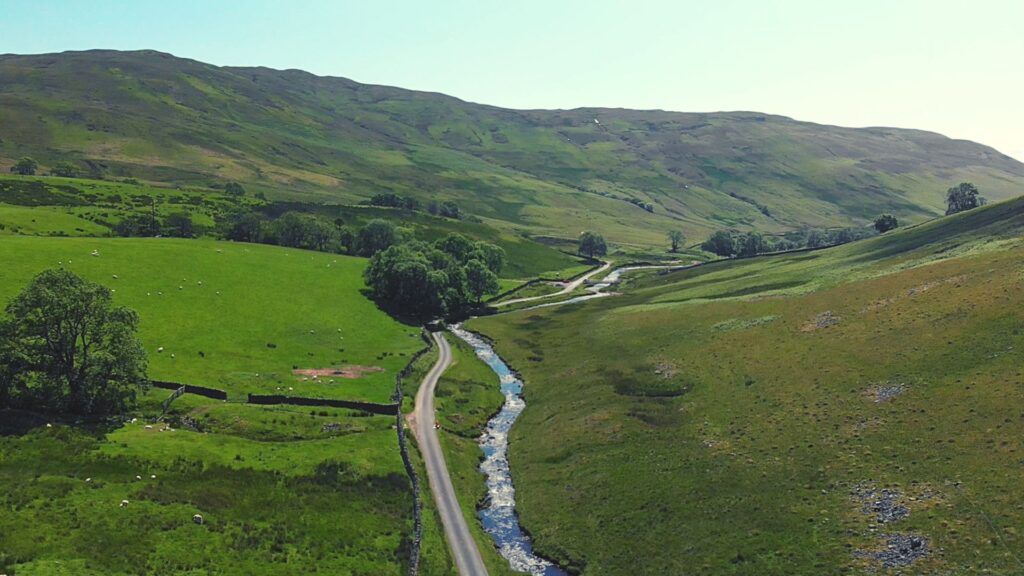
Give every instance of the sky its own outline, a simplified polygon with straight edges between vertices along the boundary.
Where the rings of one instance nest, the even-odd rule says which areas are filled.
[[[505,0],[275,0],[78,1],[0,0],[0,53],[31,54],[95,48],[154,49],[219,65],[253,65],[299,69],[366,82],[446,93],[470,101],[515,108],[565,108],[599,106],[686,111],[750,110],[845,126],[890,126],[923,129],[983,143],[1024,161],[1024,0]]]

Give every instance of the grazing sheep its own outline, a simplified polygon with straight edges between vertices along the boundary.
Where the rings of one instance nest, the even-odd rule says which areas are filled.
[[[141,481],[142,479],[141,475],[137,475],[136,478],[137,481]]]
[[[162,353],[164,351],[164,347],[160,346],[162,347],[158,347],[157,351],[158,353]]]
[[[151,425],[146,425],[145,424],[144,429],[149,430],[153,429],[153,426]]]
[[[112,276],[113,279],[118,279],[118,275],[115,274],[113,275]]]
[[[199,514],[195,514],[192,519],[194,523],[198,525],[202,525],[204,524],[204,520],[203,516]]]
[[[85,479],[86,484],[87,483],[91,483],[92,479],[93,478],[89,477]]]
[[[123,508],[127,507],[129,505],[129,501],[127,500],[122,500],[120,503],[120,507]]]
[[[156,479],[156,475],[154,474],[153,474],[149,477],[152,479]]]

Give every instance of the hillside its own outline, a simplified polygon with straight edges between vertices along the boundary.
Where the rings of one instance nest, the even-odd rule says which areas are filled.
[[[495,348],[525,377],[528,408],[510,435],[519,514],[541,552],[589,575],[652,573],[749,574],[767,575],[874,573],[951,574],[1017,574],[1024,556],[1024,500],[1018,490],[1024,432],[1020,365],[1024,320],[1020,305],[1024,262],[1024,199],[1015,199],[833,249],[711,264],[680,272],[635,277],[619,289],[624,294],[580,304],[481,318],[467,324],[495,340]]]
[[[784,117],[744,112],[703,114],[594,108],[518,111],[468,103],[448,96],[370,85],[293,70],[219,67],[156,52],[87,51],[34,56],[0,55],[0,168],[27,154],[37,158],[45,169],[70,159],[92,174],[192,186],[212,186],[234,179],[271,198],[352,203],[386,190],[427,199],[452,199],[476,216],[538,235],[574,237],[584,228],[598,228],[615,242],[660,245],[668,229],[681,229],[693,240],[724,226],[773,232],[805,225],[836,226],[863,224],[884,210],[913,221],[940,214],[946,187],[970,179],[992,200],[1010,197],[1024,184],[1024,165],[988,147],[925,132],[884,128],[850,129],[799,122]]]

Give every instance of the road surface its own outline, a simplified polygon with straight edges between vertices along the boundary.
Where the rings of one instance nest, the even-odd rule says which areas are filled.
[[[444,527],[444,531],[459,572],[463,576],[486,576],[487,572],[477,545],[471,534],[457,499],[439,442],[435,421],[434,392],[439,379],[451,364],[452,358],[449,345],[442,332],[433,332],[432,336],[439,352],[439,358],[421,384],[416,395],[413,416],[413,429],[425,462],[429,484]]]
[[[562,295],[572,293],[592,277],[600,273],[609,269],[611,262],[606,262],[601,266],[566,284],[563,289],[555,293],[537,296],[520,298],[510,300],[494,304],[493,307],[501,307],[519,303],[528,302],[556,297]]]

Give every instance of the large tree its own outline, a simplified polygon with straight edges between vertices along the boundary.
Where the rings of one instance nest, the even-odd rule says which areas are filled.
[[[731,233],[727,231],[716,231],[706,240],[701,244],[701,248],[706,251],[724,257],[730,257],[736,253],[736,245],[733,237]]]
[[[668,238],[670,242],[670,252],[674,253],[678,252],[680,247],[684,240],[684,236],[682,232],[677,230],[673,230],[668,233]]]
[[[580,235],[578,246],[578,253],[591,259],[606,255],[607,251],[607,247],[604,239],[601,235],[591,231],[585,231]]]
[[[22,175],[34,175],[38,167],[37,161],[30,157],[26,156],[19,159],[11,169],[12,172]]]
[[[884,233],[898,227],[899,225],[897,218],[891,214],[881,214],[874,222],[875,229],[880,233]]]
[[[0,324],[0,399],[8,405],[38,410],[85,414],[109,414],[122,411],[134,405],[137,389],[146,383],[146,355],[136,335],[138,317],[133,310],[113,306],[110,290],[62,269],[51,269],[41,273],[5,307],[7,316]]]
[[[979,195],[979,190],[971,183],[964,182],[947,190],[947,209],[946,214],[949,215],[975,208],[985,203],[984,198]]]
[[[498,278],[495,273],[491,271],[485,263],[476,259],[472,259],[466,264],[465,269],[467,292],[473,298],[476,303],[480,303],[485,295],[498,293],[499,287]]]
[[[390,247],[398,242],[398,233],[395,227],[392,223],[382,219],[374,219],[369,222],[358,232],[356,240],[357,251],[358,255],[369,257]]]

